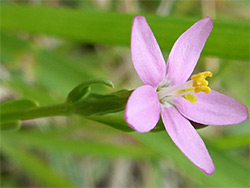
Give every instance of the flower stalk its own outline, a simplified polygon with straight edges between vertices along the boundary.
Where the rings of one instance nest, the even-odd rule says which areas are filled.
[[[16,120],[28,120],[32,119],[48,117],[57,116],[65,116],[70,114],[70,105],[66,103],[64,103],[62,104],[52,105],[40,107],[36,107],[29,109],[25,110],[21,110],[7,113],[2,113],[1,116],[1,122],[4,122]]]

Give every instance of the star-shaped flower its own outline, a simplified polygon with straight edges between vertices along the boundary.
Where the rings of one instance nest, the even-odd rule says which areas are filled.
[[[197,22],[183,34],[179,38],[175,43],[170,53],[166,64],[156,40],[144,17],[139,15],[134,18],[132,27],[131,40],[131,51],[134,67],[140,78],[145,85],[141,86],[134,90],[128,100],[125,111],[125,121],[135,130],[142,133],[150,131],[155,127],[161,115],[162,120],[166,130],[173,141],[186,157],[206,174],[212,174],[215,170],[213,162],[200,136],[190,122],[207,125],[227,125],[240,123],[248,119],[248,110],[243,104],[229,97],[210,89],[208,86],[207,76],[211,77],[212,73],[208,71],[193,75],[189,81],[187,81],[191,74],[198,60],[205,43],[213,27],[213,23],[211,18],[207,17]]]

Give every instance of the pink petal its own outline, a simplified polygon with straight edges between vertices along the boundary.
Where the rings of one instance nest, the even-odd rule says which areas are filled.
[[[196,94],[198,99],[197,103],[193,104],[183,98],[179,98],[175,100],[175,103],[179,112],[189,119],[195,122],[207,125],[226,125],[237,124],[242,122],[248,119],[248,112],[247,107],[242,104],[234,99],[220,93],[212,90],[209,94],[201,93]]]
[[[138,132],[147,132],[154,128],[159,120],[161,108],[161,105],[158,99],[158,97],[156,91],[150,86],[146,85],[138,88],[132,93],[128,100],[125,111],[125,119],[128,125]]]
[[[181,35],[175,43],[169,55],[168,61],[167,64],[167,79],[171,81],[173,85],[175,85],[183,83],[188,79],[193,71],[194,67],[195,67],[200,56],[200,54],[209,35],[213,27],[213,23],[211,17],[207,17],[195,23],[194,25]]]
[[[161,116],[166,130],[173,141],[186,157],[194,164],[204,172],[209,175],[213,173],[215,169],[214,166],[213,162],[209,154],[203,141],[197,132],[187,119],[182,116],[174,107],[169,107],[171,108],[164,108],[162,111]]]
[[[145,85],[150,85],[154,87],[158,86],[159,83],[164,79],[166,71],[166,65],[160,49],[156,40],[150,28],[147,23],[145,18],[139,15],[135,17],[134,18],[132,27],[131,40],[131,50],[132,60],[136,71],[142,81]]]

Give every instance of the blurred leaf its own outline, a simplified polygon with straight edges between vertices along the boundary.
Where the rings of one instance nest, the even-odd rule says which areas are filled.
[[[2,174],[1,175],[1,187],[18,187],[19,183],[18,185],[18,181],[15,177]]]
[[[65,154],[61,152],[53,152],[53,151],[49,153],[49,163],[52,167],[54,169],[57,171],[64,173],[70,178],[73,183],[74,181],[75,187],[84,187],[84,182],[85,178],[83,176],[83,172],[82,165],[78,165],[80,164],[74,159],[78,158],[73,155],[69,154]]]
[[[244,134],[246,135],[236,135],[224,137],[216,138],[211,139],[211,144],[220,149],[234,149],[240,147],[245,147],[249,146],[249,134]]]
[[[61,136],[56,134],[51,134],[53,135],[47,134],[45,135],[40,132],[34,132],[30,133],[22,131],[16,133],[12,132],[5,132],[2,134],[3,140],[6,140],[12,144],[17,145],[24,144],[29,147],[47,151],[49,152],[51,151],[55,152],[58,151],[66,153],[81,155],[91,155],[105,157],[112,157],[119,156],[140,158],[153,157],[154,153],[146,147],[139,145],[140,146],[135,146],[131,144],[120,144],[115,142],[111,144],[105,143],[101,140],[95,141],[79,140]]]
[[[23,5],[15,5],[1,4],[1,13],[2,15],[1,28],[6,31],[25,31],[33,33],[42,33],[61,37],[72,40],[83,41],[89,43],[95,43],[115,45],[129,45],[130,41],[130,33],[133,16],[119,13],[86,11],[82,10],[58,9],[46,7],[38,7]],[[248,22],[233,22],[219,21],[215,20],[214,27],[211,35],[208,40],[203,52],[204,55],[210,55],[225,58],[247,60],[249,59],[248,32]],[[167,16],[169,17],[163,17],[148,15],[147,19],[161,47],[170,51],[170,49],[178,37],[195,22],[199,19],[181,18]]]
[[[19,130],[21,126],[21,122],[19,121],[9,121],[11,122],[6,122],[4,123],[0,122],[0,130],[3,131],[15,131]]]
[[[87,80],[94,77],[105,77],[103,69],[99,65],[101,62],[98,56],[93,56],[95,55],[91,53],[87,55],[92,57],[82,57],[81,62],[77,62],[72,60],[73,59],[68,58],[61,54],[57,54],[44,50],[38,50],[36,53],[37,64],[35,68],[35,72],[36,78],[38,83],[55,92],[65,97],[72,88],[84,80]],[[94,64],[93,61],[99,62]],[[93,64],[96,66],[92,67],[92,65]]]
[[[41,105],[46,104],[52,104],[46,101],[55,102],[48,99],[55,97],[54,94],[58,97],[64,97],[72,87],[84,80],[94,77],[106,77],[105,72],[100,65],[103,60],[96,53],[92,52],[79,56],[77,60],[70,58],[65,54],[59,54],[54,51],[45,50],[40,48],[36,45],[27,40],[21,39],[15,36],[1,32],[2,41],[1,42],[1,50],[2,48],[1,58],[3,65],[7,67],[10,72],[11,77],[2,84],[9,87],[28,98],[32,98],[38,100]],[[26,81],[26,77],[25,73],[21,72],[25,59],[21,58],[32,58],[34,65],[28,64],[31,66],[33,75],[36,82],[34,83],[35,87],[31,86],[31,83]],[[53,92],[53,96],[45,92],[47,88],[47,92]],[[103,90],[103,87],[98,87],[98,90]],[[17,69],[19,75],[16,75]]]
[[[11,90],[17,93],[23,97],[31,99],[37,101],[41,106],[45,105],[58,103],[60,100],[59,96],[54,97],[56,96],[51,95],[48,90],[38,84],[30,83],[28,83],[24,80],[22,76],[18,75],[12,74],[10,79],[5,81],[6,82],[0,83],[4,86],[7,87]]]
[[[30,109],[38,106],[37,102],[34,101],[29,99],[20,99],[16,100],[10,100],[0,104],[1,113],[8,113],[18,111],[22,111]]]
[[[69,103],[74,103],[80,100],[83,96],[87,95],[90,91],[90,85],[95,84],[103,84],[108,86],[114,88],[114,86],[112,82],[108,80],[100,79],[90,79],[92,80],[85,81],[75,87],[68,95],[66,99],[66,102]]]
[[[138,138],[144,144],[149,147],[157,153],[156,155],[158,155],[167,159],[174,163],[181,173],[182,173],[193,179],[194,181],[202,183],[202,185],[210,187],[248,187],[248,175],[249,169],[245,165],[240,163],[242,162],[234,159],[225,153],[215,148],[207,141],[205,141],[207,147],[210,154],[213,159],[216,169],[214,175],[207,175],[201,171],[187,159],[175,145],[166,132],[160,133],[144,133],[146,134],[133,133],[134,137]]]
[[[23,150],[19,150],[21,149],[8,144],[5,139],[2,139],[1,148],[2,152],[1,153],[7,157],[7,159],[11,161],[15,164],[21,169],[25,172],[27,173],[27,175],[33,178],[44,186],[53,187],[73,187],[73,185],[69,180],[68,182],[67,178],[53,171],[41,160],[32,154],[27,151]]]
[[[244,104],[246,104],[248,107],[249,105],[249,63],[232,62],[227,62],[225,63],[227,67],[224,71],[223,74],[220,75],[221,85],[226,88],[229,91],[232,93],[232,97],[237,97],[238,100]]]
[[[11,63],[14,61],[15,57],[16,56],[21,52],[28,51],[31,49],[30,45],[26,42],[20,39],[12,37],[12,36],[6,33],[0,31],[1,43],[0,42],[1,52],[1,57],[0,55],[1,61],[2,63],[6,62]]]

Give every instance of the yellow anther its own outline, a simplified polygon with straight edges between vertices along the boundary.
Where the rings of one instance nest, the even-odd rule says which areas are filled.
[[[189,101],[194,104],[195,103],[197,102],[197,97],[195,95],[191,94],[187,94],[183,96],[183,97]]]
[[[212,90],[208,87],[206,86],[202,86],[200,87],[195,87],[194,92],[195,90],[195,93],[203,92],[207,94]]]
[[[205,79],[208,77],[212,77],[212,73],[208,71],[204,72],[202,72],[198,74],[192,76],[191,78],[193,81],[193,85],[195,93],[202,92],[206,93],[207,94],[212,90],[208,87],[208,81]]]
[[[201,79],[206,79],[206,77],[212,77],[212,73],[209,71],[204,71],[206,72],[202,72],[192,76],[191,78],[192,80]]]
[[[208,81],[206,80],[195,80],[197,81],[193,82],[193,86],[195,87],[202,86],[207,86],[208,85]]]

